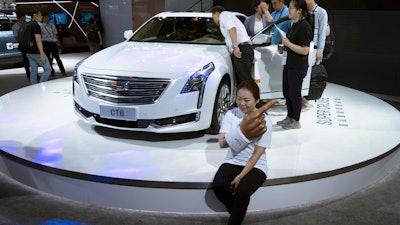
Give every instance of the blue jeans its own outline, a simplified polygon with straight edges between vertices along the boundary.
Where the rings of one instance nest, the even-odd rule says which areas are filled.
[[[40,54],[32,54],[26,53],[27,56],[31,70],[30,75],[30,80],[31,84],[35,84],[38,83],[37,79],[38,71],[38,67],[43,67],[43,71],[44,70],[42,74],[39,82],[42,82],[47,81],[51,72],[51,66],[47,57],[45,55],[45,60],[43,63],[40,59]]]

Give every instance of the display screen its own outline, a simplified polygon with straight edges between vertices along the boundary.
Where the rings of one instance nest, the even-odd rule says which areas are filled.
[[[49,23],[55,24],[59,25],[57,24],[67,24],[67,14],[64,12],[57,13],[51,12],[49,14],[48,12],[49,20],[50,18]]]
[[[82,24],[86,24],[86,25],[90,24],[90,18],[94,17],[94,13],[90,12],[81,12],[80,15],[80,23]]]

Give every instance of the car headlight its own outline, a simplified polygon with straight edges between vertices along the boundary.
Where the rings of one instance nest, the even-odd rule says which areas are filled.
[[[215,68],[214,64],[211,62],[200,69],[193,74],[188,80],[181,91],[181,93],[187,93],[197,91],[199,91],[199,97],[198,101],[197,108],[201,108],[206,82],[209,76],[213,71]]]

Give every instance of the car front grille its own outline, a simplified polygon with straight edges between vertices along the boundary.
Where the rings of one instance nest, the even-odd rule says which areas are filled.
[[[131,104],[135,105],[144,104],[152,104],[156,102],[167,87],[170,81],[167,79],[147,78],[131,77],[108,76],[89,74],[82,74],[84,82],[88,95],[92,97],[103,101],[120,104]]]

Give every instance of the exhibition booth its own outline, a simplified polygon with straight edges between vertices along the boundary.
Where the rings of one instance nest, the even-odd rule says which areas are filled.
[[[224,208],[217,200],[210,189],[213,176],[224,158],[227,150],[218,148],[217,135],[202,135],[198,133],[172,134],[160,134],[123,131],[93,126],[80,121],[74,112],[72,96],[72,78],[68,77],[26,87],[2,96],[0,100],[0,125],[3,131],[0,135],[0,171],[18,181],[41,191],[75,200],[98,205],[149,211],[199,213],[212,213],[225,212]],[[286,130],[274,125],[272,147],[267,150],[269,173],[268,178],[261,188],[253,196],[249,208],[250,212],[282,209],[332,200],[351,194],[380,180],[399,160],[400,115],[397,109],[385,102],[371,95],[349,88],[329,83],[322,98],[316,101],[309,101],[309,106],[302,111],[302,129]],[[284,106],[278,105],[268,111],[274,124],[286,116]]]

